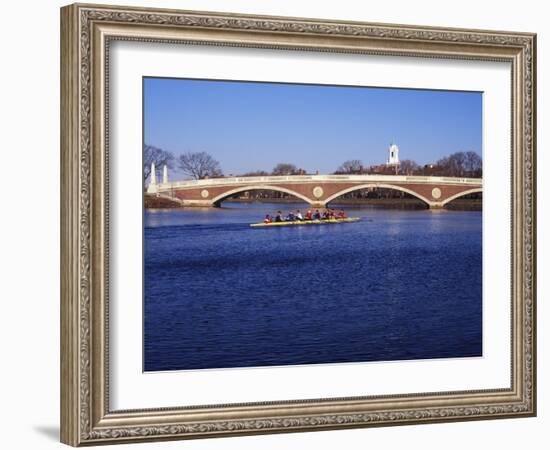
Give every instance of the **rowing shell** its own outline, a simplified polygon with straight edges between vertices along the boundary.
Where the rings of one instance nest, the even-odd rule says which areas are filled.
[[[361,220],[360,218],[345,218],[343,219],[338,219],[316,220],[292,221],[275,222],[267,223],[260,223],[250,224],[251,227],[264,227],[291,226],[312,225],[333,224],[353,222],[357,222]]]

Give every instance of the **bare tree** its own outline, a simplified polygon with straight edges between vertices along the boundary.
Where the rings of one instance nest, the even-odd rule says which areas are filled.
[[[476,152],[456,152],[437,161],[438,168],[443,175],[459,177],[470,176],[481,176],[482,172],[482,159]]]
[[[472,177],[482,177],[482,158],[477,153],[472,151],[465,152],[465,168],[468,175]]]
[[[144,184],[146,184],[151,174],[151,164],[154,163],[156,168],[160,168],[165,165],[169,168],[173,169],[174,161],[174,156],[171,152],[158,148],[154,146],[145,144],[144,146],[143,169],[144,180]]]
[[[463,176],[463,168],[462,164],[463,160],[463,157],[459,156],[458,152],[451,155],[442,158],[438,160],[436,164],[440,170],[443,175],[456,177],[457,176]]]
[[[348,174],[361,173],[363,170],[363,165],[362,161],[358,160],[347,160],[349,161],[345,161],[337,170],[337,173],[344,173]]]
[[[456,175],[460,177],[465,176],[466,169],[465,167],[466,157],[464,152],[457,152],[450,155],[449,159],[451,162],[451,166]]]
[[[207,177],[214,177],[223,176],[219,162],[216,160],[209,154],[205,152],[188,152],[178,156],[178,166],[183,173],[195,179],[203,179]]]
[[[400,172],[406,175],[413,175],[415,171],[419,170],[419,166],[415,161],[407,159],[406,159],[400,161]]]
[[[292,175],[296,174],[300,171],[299,170],[294,164],[286,163],[280,163],[275,166],[275,167],[272,172],[273,175]]]

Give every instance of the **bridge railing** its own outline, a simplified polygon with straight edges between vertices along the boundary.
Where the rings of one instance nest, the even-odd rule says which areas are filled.
[[[423,176],[390,175],[291,175],[287,176],[261,176],[212,178],[197,180],[182,180],[166,183],[157,183],[158,188],[163,190],[190,187],[201,187],[223,185],[233,185],[254,183],[255,184],[263,184],[287,182],[291,183],[310,182],[358,182],[384,182],[389,183],[393,182],[410,183],[449,184],[461,184],[478,186],[482,184],[482,178],[476,178],[441,177]]]

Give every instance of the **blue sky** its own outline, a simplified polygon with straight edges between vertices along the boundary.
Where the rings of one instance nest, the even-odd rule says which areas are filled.
[[[331,86],[155,78],[144,78],[144,142],[178,154],[189,151],[206,151],[219,161],[225,175],[243,173],[255,170],[270,171],[279,162],[289,162],[312,173],[333,173],[342,162],[351,159],[361,159],[365,165],[385,163],[388,145],[394,141],[400,148],[400,159],[411,159],[423,165],[457,151],[474,151],[482,155],[482,94],[478,92],[435,91],[429,90]]]

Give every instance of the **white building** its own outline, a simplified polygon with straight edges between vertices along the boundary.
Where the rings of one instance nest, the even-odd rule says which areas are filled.
[[[394,166],[399,165],[399,158],[398,153],[399,155],[399,149],[397,145],[392,143],[389,147],[388,150],[389,155],[387,160],[386,165],[390,166]]]

